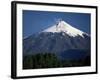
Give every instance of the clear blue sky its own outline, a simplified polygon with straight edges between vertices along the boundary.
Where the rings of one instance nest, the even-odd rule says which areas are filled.
[[[90,28],[91,24],[90,26],[91,15],[86,13],[77,13],[63,12],[55,12],[41,11],[35,11],[31,10],[33,11],[27,10],[23,10],[23,38],[27,37],[33,34],[41,31],[55,24],[57,19],[61,19],[60,18],[71,25],[89,34],[90,34]]]

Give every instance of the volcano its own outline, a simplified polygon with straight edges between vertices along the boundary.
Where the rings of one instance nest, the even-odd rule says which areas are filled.
[[[62,20],[59,20],[57,23],[42,31],[37,33],[38,34],[33,34],[30,36],[24,39],[23,40],[23,55],[32,55],[40,53],[49,53],[53,54],[52,53],[56,54],[59,58],[64,59],[80,59],[85,57],[89,55],[90,55],[90,35],[72,26],[66,22]]]

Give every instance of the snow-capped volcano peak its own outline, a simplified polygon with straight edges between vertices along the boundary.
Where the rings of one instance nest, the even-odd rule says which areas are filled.
[[[74,37],[79,35],[80,36],[84,37],[83,34],[89,35],[84,32],[78,29],[73,27],[69,24],[64,21],[60,20],[62,21],[60,21],[56,24],[42,31],[43,32],[50,32],[54,33],[57,32],[55,33],[64,32],[70,36],[73,36]]]

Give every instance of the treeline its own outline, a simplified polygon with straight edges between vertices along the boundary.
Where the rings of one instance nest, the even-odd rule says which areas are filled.
[[[55,54],[51,53],[37,53],[39,54],[24,56],[23,59],[23,69],[29,69],[44,68],[49,68],[64,67],[68,67],[83,66],[89,66],[90,64],[90,57],[89,56],[87,57],[83,60],[69,60],[65,59],[67,60],[62,60],[58,58]]]
[[[61,65],[60,59],[59,61],[57,57],[55,54],[47,53],[39,53],[37,54],[28,56],[24,56],[23,61],[23,67],[24,69],[28,69],[41,68],[47,68],[58,67],[62,66]]]

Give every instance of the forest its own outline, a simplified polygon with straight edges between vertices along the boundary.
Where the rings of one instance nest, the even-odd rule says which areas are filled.
[[[90,62],[90,56],[87,56],[87,57],[83,59],[75,60],[63,59],[65,60],[59,59],[57,55],[53,53],[39,53],[37,54],[31,55],[23,56],[23,69],[34,69],[47,68],[51,68],[66,67],[75,67],[86,66],[90,66],[91,65]]]

